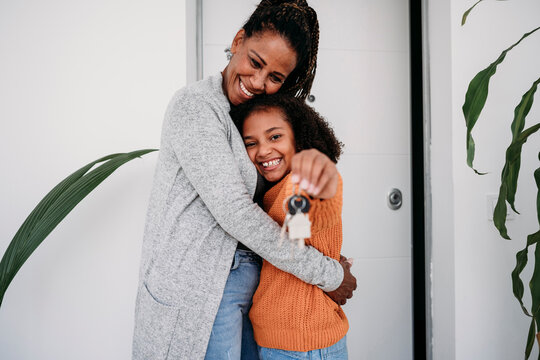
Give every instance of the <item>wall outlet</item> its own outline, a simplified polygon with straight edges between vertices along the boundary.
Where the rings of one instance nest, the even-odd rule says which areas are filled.
[[[486,197],[487,201],[486,206],[487,204],[486,210],[487,208],[487,217],[489,221],[493,221],[493,213],[498,200],[498,194],[487,194]],[[516,215],[507,202],[507,215],[506,219],[509,220],[514,220]]]

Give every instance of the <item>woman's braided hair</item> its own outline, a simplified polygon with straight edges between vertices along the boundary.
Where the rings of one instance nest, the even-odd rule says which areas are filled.
[[[230,114],[241,135],[243,132],[243,125],[246,118],[251,114],[258,111],[267,111],[271,109],[276,109],[281,112],[284,118],[291,126],[295,139],[296,152],[308,149],[316,149],[328,156],[336,164],[342,152],[343,144],[337,138],[333,130],[327,121],[311,107],[302,100],[282,93],[277,93],[272,95],[264,95],[231,108]]]
[[[305,0],[262,0],[243,27],[247,38],[265,31],[275,31],[288,41],[297,54],[297,65],[281,87],[279,92],[288,94],[302,99],[306,98],[310,91],[316,71],[319,40],[319,24],[315,10],[309,6]]]

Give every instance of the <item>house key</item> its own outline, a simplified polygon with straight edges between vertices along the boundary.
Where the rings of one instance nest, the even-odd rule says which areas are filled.
[[[293,195],[287,200],[288,210],[287,218],[286,220],[290,239],[297,242],[300,248],[304,246],[304,239],[311,237],[311,221],[310,223],[308,212],[310,208],[310,203],[307,197],[303,195]]]

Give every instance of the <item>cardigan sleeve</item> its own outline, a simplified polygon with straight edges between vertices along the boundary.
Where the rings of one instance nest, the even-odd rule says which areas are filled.
[[[253,202],[244,183],[228,140],[228,131],[237,131],[228,127],[220,120],[220,116],[224,116],[223,111],[199,94],[191,94],[177,99],[168,112],[165,123],[171,144],[182,168],[192,185],[220,226],[228,233],[278,268],[294,275],[303,281],[320,287],[324,291],[333,291],[341,284],[343,277],[343,270],[339,262],[323,255],[313,247],[307,247],[292,254],[288,250],[278,246],[280,227]]]

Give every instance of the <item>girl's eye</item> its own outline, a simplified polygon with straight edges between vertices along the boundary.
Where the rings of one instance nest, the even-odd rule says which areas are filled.
[[[256,144],[253,142],[247,142],[249,143],[245,143],[245,146],[246,148],[254,146]]]
[[[273,141],[277,140],[283,135],[279,134],[274,134],[276,135],[272,135],[270,139]]]

